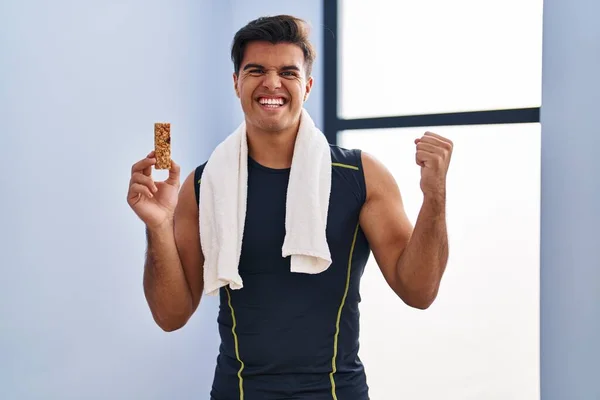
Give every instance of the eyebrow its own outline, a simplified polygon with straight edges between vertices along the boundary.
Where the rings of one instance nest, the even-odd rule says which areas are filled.
[[[245,65],[243,69],[245,71],[252,68],[261,69],[265,69],[265,67],[259,64],[252,63],[248,63],[250,64]],[[298,67],[294,65],[287,65],[282,67],[279,69],[283,70],[290,71],[288,70],[300,71],[299,67]]]

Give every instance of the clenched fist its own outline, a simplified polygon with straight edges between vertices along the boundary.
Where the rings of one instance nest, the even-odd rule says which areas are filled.
[[[453,143],[448,139],[431,132],[426,132],[422,137],[415,140],[416,148],[416,162],[421,168],[421,181],[420,185],[424,196],[445,198],[446,190],[446,178],[453,149]]]

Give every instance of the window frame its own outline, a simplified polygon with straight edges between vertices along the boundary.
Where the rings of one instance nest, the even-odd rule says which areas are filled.
[[[339,66],[338,62],[339,32],[338,25],[339,13],[338,0],[323,0],[323,46],[324,50],[323,65],[323,130],[329,144],[338,145],[338,132],[358,129],[403,128],[411,127],[498,124],[529,123],[540,123],[540,107],[505,109],[498,109],[477,111],[411,115],[384,116],[380,117],[347,119],[338,116],[339,91]]]

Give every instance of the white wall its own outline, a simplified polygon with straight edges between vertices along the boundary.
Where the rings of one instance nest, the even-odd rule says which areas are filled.
[[[600,343],[600,233],[600,152],[600,25],[598,21],[600,2],[593,0],[576,0],[570,1],[546,0],[544,12],[544,40],[542,122],[542,158],[541,315],[542,400],[577,400],[600,399]]]

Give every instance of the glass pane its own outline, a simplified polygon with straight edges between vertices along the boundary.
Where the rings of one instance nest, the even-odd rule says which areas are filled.
[[[395,115],[422,114],[529,107],[539,107],[541,102],[542,22],[543,0],[507,0],[499,1],[463,0],[424,0],[420,1],[398,0],[345,0],[339,2],[340,107],[338,111],[341,118],[356,118]]]
[[[426,311],[410,309],[389,289],[372,255],[361,283],[361,342],[360,355],[366,367],[372,399],[474,400],[539,399],[539,241],[541,129],[539,124],[516,124],[497,126],[471,126],[399,129],[343,132],[339,136],[341,146],[362,149],[376,156],[390,169],[400,187],[410,219],[415,223],[423,197],[419,188],[420,168],[416,165],[414,140],[428,129],[454,140],[455,148],[448,175],[447,210],[450,258],[437,301]]]

